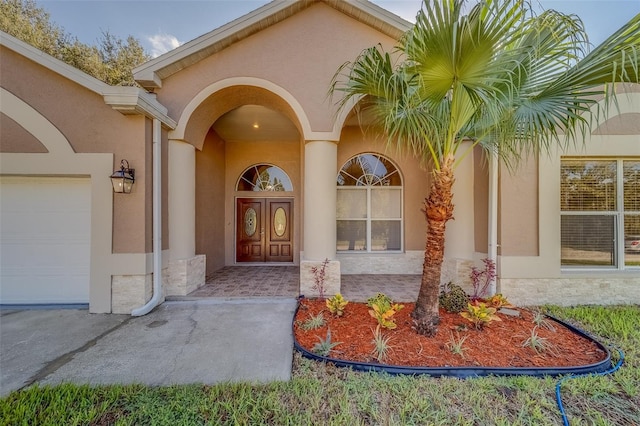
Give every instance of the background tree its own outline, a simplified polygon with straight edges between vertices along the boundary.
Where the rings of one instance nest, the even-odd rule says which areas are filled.
[[[103,32],[96,47],[84,44],[51,21],[50,16],[46,10],[39,8],[34,0],[0,0],[0,30],[5,32],[72,66],[81,70],[111,85],[136,86],[132,72],[133,68],[147,61],[151,58],[145,51],[138,40],[130,35],[125,41],[107,32]]]
[[[421,285],[413,315],[418,333],[431,335],[436,332],[439,321],[438,304],[446,225],[453,216],[452,190],[456,164],[478,144],[490,155],[499,155],[507,165],[514,165],[525,155],[549,151],[556,146],[564,147],[580,135],[585,138],[596,114],[607,113],[596,106],[598,97],[614,98],[610,83],[638,81],[638,57],[640,49],[640,15],[633,17],[630,22],[589,53],[587,36],[579,17],[550,10],[535,15],[526,2],[515,0],[485,0],[473,6],[468,14],[463,13],[465,0],[424,0],[413,27],[403,36],[392,56],[378,45],[365,50],[354,61],[344,64],[336,73],[329,92],[341,95],[340,108],[359,100],[358,109],[373,117],[371,126],[380,126],[390,144],[412,153],[432,167],[430,192],[423,205],[427,224],[425,255]],[[463,141],[470,141],[469,147],[462,151]]]

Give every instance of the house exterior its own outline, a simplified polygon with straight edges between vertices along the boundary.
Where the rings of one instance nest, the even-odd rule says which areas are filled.
[[[205,284],[205,276],[227,265],[300,265],[301,293],[312,294],[313,267],[321,267],[326,259],[328,292],[339,292],[341,274],[421,274],[426,225],[421,208],[429,187],[429,169],[411,156],[385,148],[382,136],[361,130],[353,104],[342,110],[326,94],[336,70],[368,47],[379,44],[389,51],[411,24],[366,0],[281,1],[277,0],[138,67],[133,74],[143,89],[109,86],[3,33],[0,38],[0,131],[1,260],[0,303],[88,303],[91,312],[140,313],[141,307],[161,303],[166,295],[185,295]],[[497,258],[497,289],[516,304],[577,304],[640,303],[640,247],[630,245],[640,234],[640,86],[628,85],[608,120],[599,122],[584,146],[580,140],[573,150],[527,160],[514,172],[484,159],[478,149],[461,161],[454,188],[455,220],[448,224],[443,280],[469,284],[469,269],[489,256]],[[114,193],[109,178],[124,158],[135,171],[135,182],[130,194]]]

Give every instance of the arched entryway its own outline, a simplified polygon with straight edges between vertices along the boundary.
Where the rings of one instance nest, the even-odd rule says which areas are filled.
[[[254,78],[231,78],[214,83],[201,91],[185,107],[175,131],[169,133],[169,165],[170,185],[169,204],[170,252],[171,264],[190,263],[192,258],[205,270],[207,278],[220,269],[237,265],[244,266],[251,262],[237,262],[238,199],[249,198],[287,198],[291,200],[288,228],[291,233],[291,256],[270,264],[301,266],[305,261],[305,271],[323,259],[335,257],[335,196],[336,148],[340,133],[340,125],[334,125],[332,131],[312,131],[309,121],[299,102],[287,91],[267,81]],[[266,197],[250,189],[237,187],[239,176],[255,164],[267,164],[277,166],[291,178],[293,190],[285,193],[270,194]],[[339,282],[339,265],[333,261],[332,269]],[[281,206],[277,205],[272,209],[275,220],[275,213]],[[173,247],[185,247],[180,252]]]
[[[272,263],[298,264],[301,241],[300,222],[301,215],[302,157],[304,146],[299,123],[293,110],[281,97],[263,88],[244,85],[222,88],[201,102],[185,129],[185,135],[205,134],[202,142],[192,141],[196,148],[194,157],[195,167],[195,252],[206,257],[206,276],[225,266],[252,263]],[[242,235],[244,215],[249,208],[255,211],[256,231],[250,235]],[[284,221],[285,233],[273,227],[274,221]],[[273,174],[273,180],[264,180],[265,172]],[[194,127],[208,126],[206,133]]]

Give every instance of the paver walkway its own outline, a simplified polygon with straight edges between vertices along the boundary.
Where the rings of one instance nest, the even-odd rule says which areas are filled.
[[[206,285],[188,295],[188,298],[232,298],[243,297],[247,298],[260,297],[297,297],[299,293],[299,268],[295,266],[229,266],[221,269],[207,278]],[[383,292],[395,301],[403,302],[415,301],[418,294],[421,276],[417,275],[341,275],[341,293],[347,300],[363,302],[378,292]]]
[[[421,281],[421,275],[342,275],[341,279],[342,293],[346,299],[358,302],[364,302],[378,292],[382,292],[391,298],[394,302],[414,302],[417,298]]]

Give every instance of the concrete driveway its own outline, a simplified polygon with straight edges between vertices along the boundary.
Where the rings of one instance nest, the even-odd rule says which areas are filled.
[[[126,315],[89,314],[86,310],[64,309],[2,310],[0,320],[0,396],[5,396],[13,391],[35,383],[52,384],[67,382],[82,384],[129,384],[164,385],[198,383],[210,384],[229,381],[249,381],[254,382],[285,381],[290,379],[293,342],[291,324],[296,305],[295,299],[270,299],[206,299],[195,301],[166,302],[146,316],[136,318]]]

